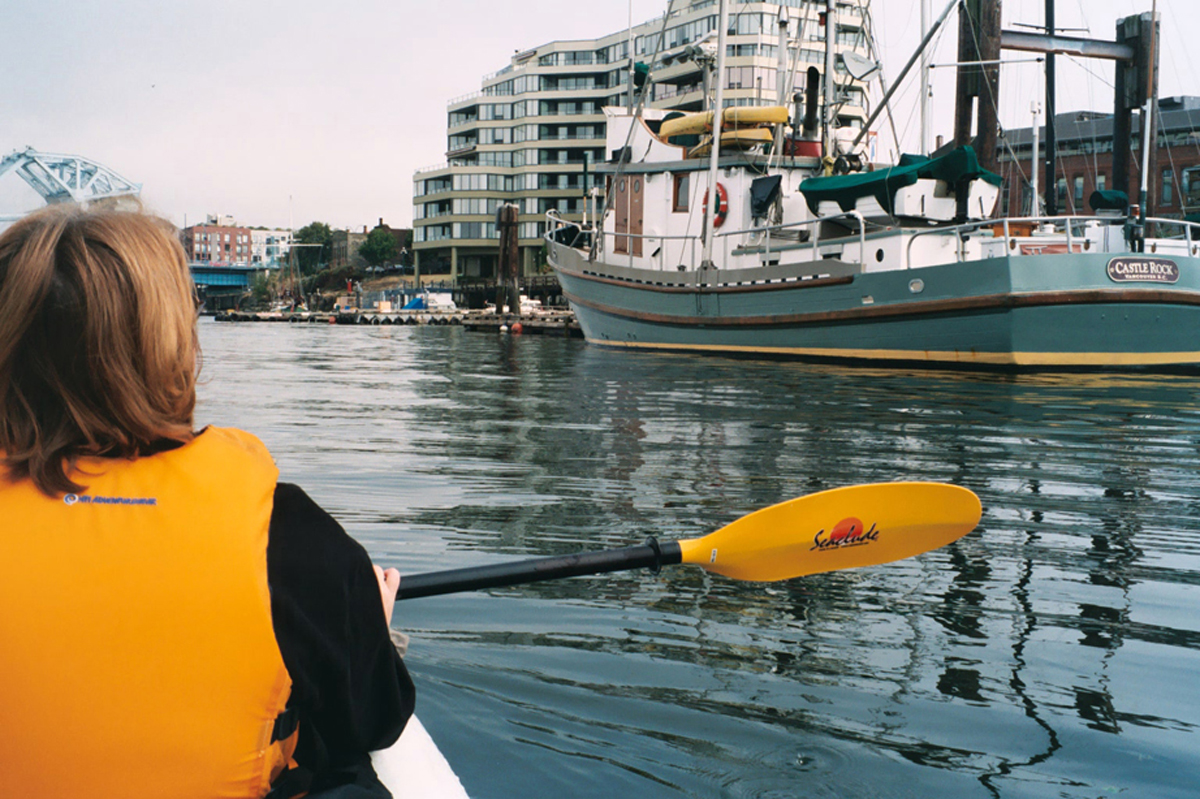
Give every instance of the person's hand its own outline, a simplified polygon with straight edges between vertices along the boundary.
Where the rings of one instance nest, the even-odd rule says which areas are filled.
[[[398,569],[390,568],[385,571],[377,565],[372,565],[379,584],[385,618],[389,627],[391,622],[397,592],[401,578]]]

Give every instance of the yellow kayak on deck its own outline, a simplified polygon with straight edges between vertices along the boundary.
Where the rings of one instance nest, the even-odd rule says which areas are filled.
[[[781,124],[787,122],[789,111],[786,106],[747,106],[726,108],[723,115],[723,127],[736,127]],[[689,135],[710,132],[712,128],[713,111],[687,114],[664,121],[659,130],[659,136],[664,139],[676,136]]]
[[[768,127],[726,130],[721,134],[721,146],[722,150],[748,149],[761,144],[773,143],[773,130]],[[702,157],[711,153],[711,136],[707,136],[702,142],[688,151],[688,158]]]

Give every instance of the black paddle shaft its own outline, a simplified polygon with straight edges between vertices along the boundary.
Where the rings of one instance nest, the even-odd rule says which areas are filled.
[[[583,575],[635,569],[644,567],[656,570],[662,566],[682,563],[682,554],[679,544],[673,541],[660,544],[652,537],[646,544],[616,549],[530,559],[506,563],[403,576],[397,594],[399,600],[564,578]]]

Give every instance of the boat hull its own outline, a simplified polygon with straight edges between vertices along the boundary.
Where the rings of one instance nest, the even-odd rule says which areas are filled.
[[[587,340],[602,346],[867,362],[900,362],[1009,369],[1104,368],[1194,368],[1200,365],[1200,258],[1172,258],[1179,270],[1176,283],[1116,282],[1107,275],[1111,254],[1089,253],[999,257],[962,264],[767,282],[753,281],[754,270],[747,270],[744,284],[714,283],[687,285],[688,278],[649,270],[612,269],[588,264],[580,252],[557,245],[550,257]]]

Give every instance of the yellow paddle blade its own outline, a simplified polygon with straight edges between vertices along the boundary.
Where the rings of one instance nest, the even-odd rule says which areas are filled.
[[[741,580],[774,581],[823,572],[862,567],[894,561],[935,549],[957,540],[975,528],[982,516],[979,498],[968,489],[941,483],[900,482],[844,487],[801,497],[756,511],[702,538],[679,541],[683,562],[698,565],[711,572]]]

